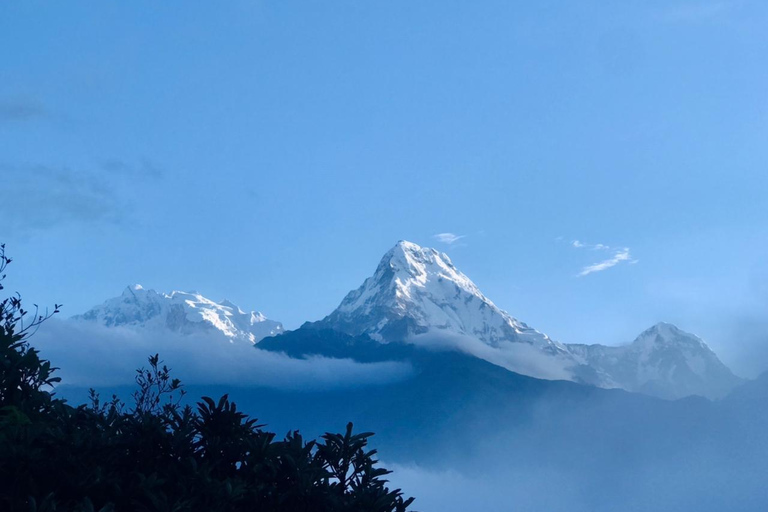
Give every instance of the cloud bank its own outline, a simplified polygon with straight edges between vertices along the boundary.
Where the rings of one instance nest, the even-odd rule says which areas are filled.
[[[567,369],[567,365],[573,363],[547,355],[537,348],[524,343],[506,343],[497,347],[493,347],[473,337],[438,331],[412,336],[409,340],[412,344],[434,350],[453,350],[465,353],[484,360],[513,372],[548,380],[569,380],[573,377],[572,373]]]
[[[31,344],[41,352],[41,356],[61,369],[56,374],[62,378],[62,384],[86,387],[133,385],[136,368],[147,366],[147,356],[157,353],[172,371],[173,376],[188,384],[246,386],[259,386],[292,390],[321,390],[382,384],[402,380],[411,376],[413,370],[409,363],[396,362],[360,363],[351,360],[316,357],[305,359],[293,359],[283,354],[260,350],[247,343],[231,343],[220,335],[203,336],[168,334],[159,335],[126,328],[108,328],[84,322],[53,319],[44,324],[30,340]]]

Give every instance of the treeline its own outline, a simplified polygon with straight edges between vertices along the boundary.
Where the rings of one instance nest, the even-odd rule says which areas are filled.
[[[51,387],[58,382],[54,367],[29,345],[28,338],[52,314],[24,311],[18,294],[0,301],[0,511],[50,512],[55,511],[176,511],[247,511],[251,512],[294,511],[405,512],[414,499],[405,499],[399,489],[390,490],[384,477],[391,472],[377,466],[376,451],[368,448],[369,433],[354,434],[350,423],[343,434],[326,434],[318,441],[306,440],[296,431],[281,440],[239,410],[225,395],[218,400],[205,397],[194,407],[180,405],[184,390],[156,355],[149,358],[149,367],[137,371],[137,387],[130,407],[115,397],[103,402],[93,390],[90,404],[74,407],[55,397]],[[0,245],[0,291],[6,266],[11,262]]]

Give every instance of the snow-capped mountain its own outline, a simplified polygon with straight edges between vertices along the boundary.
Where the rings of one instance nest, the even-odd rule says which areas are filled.
[[[510,369],[536,377],[569,379],[599,384],[591,373],[584,370],[564,345],[509,315],[485,296],[469,278],[455,267],[447,255],[431,248],[424,248],[407,241],[400,241],[384,255],[373,276],[365,280],[361,286],[347,295],[336,310],[319,322],[305,324],[304,328],[328,328],[355,336],[366,335],[380,342],[408,342],[418,345],[434,337],[449,337],[468,352],[476,354],[482,353],[491,358]],[[522,369],[510,355],[511,350],[525,351],[526,365]],[[541,364],[529,362],[531,357],[544,359]],[[471,344],[475,340],[481,342],[486,348]]]
[[[217,303],[195,292],[184,292],[174,291],[168,294],[147,290],[138,285],[126,287],[121,296],[113,298],[81,315],[71,318],[76,321],[96,322],[106,327],[116,327],[121,326],[159,330],[167,330],[181,334],[220,333],[231,341],[244,341],[256,343],[265,337],[283,333],[282,323],[269,319],[258,311],[246,312],[227,300]]]
[[[571,344],[567,346],[571,353],[608,378],[606,384],[632,391],[673,399],[691,395],[699,395],[711,398],[721,398],[743,381],[733,374],[719,359],[703,340],[668,323],[659,323],[640,334],[631,344],[620,346],[586,345]]]
[[[321,321],[306,324],[303,328],[336,330],[353,336],[364,335],[384,343],[403,341],[414,344],[434,344],[434,338],[452,339],[451,346],[513,371],[538,378],[570,380],[606,388],[620,388],[666,398],[677,398],[694,394],[715,398],[723,396],[740,382],[702,340],[669,324],[659,324],[645,331],[630,345],[612,347],[597,345],[570,345],[555,341],[510,315],[487,298],[468,277],[456,268],[446,254],[405,241],[400,241],[384,255],[373,276],[347,295],[336,310]]]
[[[431,248],[424,248],[407,241],[400,241],[384,255],[373,276],[365,280],[361,286],[347,295],[336,310],[316,325],[326,324],[337,330],[353,335],[366,334],[372,338],[383,342],[400,341],[412,336],[434,331],[471,336],[493,347],[509,342],[523,342],[543,348],[553,353],[567,352],[565,347],[509,315],[484,296],[474,283],[455,267],[447,255]]]
[[[567,380],[607,388],[619,388],[672,399],[695,394],[712,398],[721,398],[741,382],[701,339],[670,324],[660,323],[645,331],[631,344],[619,346],[568,344],[560,343],[511,316],[488,299],[468,277],[457,269],[445,253],[401,240],[383,256],[372,277],[367,278],[359,288],[348,293],[337,309],[320,321],[305,324],[302,329],[336,331],[373,345],[403,342],[416,347],[452,349],[487,361],[517,373],[548,380]],[[228,301],[214,302],[194,292],[157,293],[137,285],[126,288],[121,296],[111,299],[72,320],[97,323],[106,327],[123,327],[189,334],[214,334],[229,340],[256,343],[266,337],[283,333],[283,326],[258,312],[247,313]],[[336,339],[330,334],[317,333],[326,342],[317,346],[333,347]],[[270,344],[271,350],[280,350],[281,341],[276,339]]]

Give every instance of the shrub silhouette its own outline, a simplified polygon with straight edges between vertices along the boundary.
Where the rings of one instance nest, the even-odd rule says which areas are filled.
[[[28,337],[57,310],[30,315],[22,308],[19,294],[0,301],[0,487],[0,510],[41,512],[64,511],[207,511],[238,511],[261,512],[281,511],[406,512],[414,498],[405,499],[399,489],[389,490],[383,477],[391,472],[377,466],[376,451],[367,449],[371,432],[354,434],[351,422],[343,434],[325,434],[319,441],[305,440],[296,430],[280,440],[235,407],[226,394],[217,401],[204,396],[195,409],[181,405],[182,387],[156,355],[149,357],[149,367],[138,370],[132,408],[127,406],[114,396],[103,404],[98,394],[91,389],[91,404],[72,407],[52,393],[52,385],[60,380],[53,376],[56,369],[28,344]],[[5,267],[11,262],[0,245],[0,291]]]

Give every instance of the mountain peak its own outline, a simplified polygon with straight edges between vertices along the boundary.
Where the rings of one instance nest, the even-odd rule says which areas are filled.
[[[332,314],[312,326],[330,328],[353,335],[365,334],[380,341],[402,341],[430,331],[472,337],[492,346],[521,341],[555,352],[565,352],[563,347],[509,315],[484,296],[475,284],[455,266],[447,255],[435,249],[422,247],[402,239],[383,256],[373,276],[369,277],[359,288],[350,292]]]
[[[699,395],[711,398],[720,398],[740,383],[740,379],[731,372],[701,338],[682,330],[670,323],[660,322],[645,330],[630,344],[621,346],[583,345],[568,345],[569,350],[599,372],[609,376],[617,386],[628,390],[641,392],[664,398],[680,398],[690,395]]]
[[[671,323],[660,321],[649,328],[645,331],[649,332],[651,331],[659,333],[670,333],[675,334],[673,333],[683,332],[675,325]]]
[[[111,299],[81,315],[75,316],[74,320],[95,322],[108,327],[122,327],[148,329],[157,331],[168,330],[182,334],[213,333],[219,332],[231,341],[240,340],[256,343],[265,337],[283,333],[282,324],[266,318],[262,313],[255,311],[246,313],[230,301],[214,302],[195,292],[184,292],[174,291],[167,294],[145,289],[139,285],[127,286],[120,296]]]
[[[703,350],[707,352],[712,352],[709,346],[700,338],[690,333],[683,331],[673,324],[665,322],[659,322],[643,332],[633,341],[632,345],[637,346],[645,346],[649,347],[668,346],[688,347],[695,350]]]
[[[415,270],[420,271],[426,265],[443,263],[443,265],[453,267],[451,260],[447,255],[431,248],[424,248],[414,243],[402,240],[385,254],[381,261],[379,266],[388,265],[397,270]]]
[[[423,247],[415,243],[405,240],[401,240],[385,255],[385,259],[389,255],[402,255],[408,257],[420,258],[424,257],[429,258],[430,255],[437,255],[444,259],[451,260],[447,255],[433,248]]]
[[[221,306],[232,309],[235,312],[237,312],[241,314],[244,313],[239,307],[231,301],[227,299],[225,299],[217,303]]]
[[[395,244],[392,250],[399,249],[404,251],[408,250],[413,251],[419,251],[423,249],[422,247],[415,243],[402,239]]]
[[[428,288],[430,283],[436,282],[441,283],[447,281],[485,303],[492,304],[480,291],[469,278],[456,268],[448,255],[433,248],[422,247],[412,242],[401,240],[391,249],[382,258],[372,279],[386,288],[391,287],[395,292],[394,300],[401,306],[411,298],[414,292]],[[347,308],[353,304],[346,304]]]
[[[138,284],[128,285],[124,290],[123,289],[122,296],[129,297],[136,296],[134,295],[138,292],[144,292],[145,290],[142,285]]]

